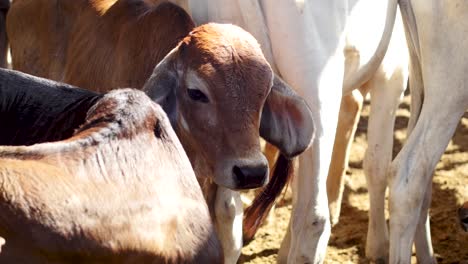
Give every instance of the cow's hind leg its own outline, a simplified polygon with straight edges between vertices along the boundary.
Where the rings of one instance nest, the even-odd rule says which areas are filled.
[[[392,159],[393,139],[393,135],[396,112],[403,92],[406,86],[408,75],[407,69],[396,68],[393,72],[384,73],[381,67],[376,74],[366,85],[370,89],[371,97],[371,107],[368,126],[368,146],[365,156],[363,165],[368,187],[370,204],[368,229],[366,245],[366,256],[373,261],[388,260],[388,231],[385,216],[385,193],[387,185],[386,173]]]
[[[220,186],[218,185],[215,202],[215,213],[217,233],[223,248],[225,263],[227,264],[236,263],[240,255],[242,246],[242,231],[243,209],[240,193]]]
[[[391,165],[389,174],[390,184],[390,263],[410,263],[412,245],[418,223],[423,210],[423,205],[428,186],[431,182],[434,169],[454,132],[459,121],[465,109],[456,104],[451,96],[436,93],[425,99],[419,119],[406,144]]]
[[[338,223],[340,213],[342,197],[344,186],[344,178],[349,158],[350,151],[363,103],[363,95],[358,90],[354,90],[350,95],[343,96],[341,103],[338,123],[331,162],[327,182],[327,191],[330,214],[330,219],[332,226]]]

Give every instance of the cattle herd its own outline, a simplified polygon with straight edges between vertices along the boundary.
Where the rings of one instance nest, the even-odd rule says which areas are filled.
[[[7,68],[7,51],[11,52],[11,70],[0,69],[0,263],[237,263],[242,245],[252,239],[286,185],[291,182],[293,193],[293,206],[288,229],[278,254],[278,263],[323,263],[332,225],[338,222],[348,157],[364,97],[370,93],[371,105],[368,132],[369,145],[363,160],[370,200],[366,255],[370,261],[381,263],[410,263],[413,243],[419,263],[436,262],[430,236],[428,210],[430,204],[433,172],[468,105],[467,53],[468,3],[462,0],[443,1],[431,0],[278,0],[0,0],[0,66]],[[411,90],[411,111],[406,142],[398,155],[392,160],[393,134],[396,108],[408,82]],[[244,214],[240,190],[262,188]],[[468,202],[457,211],[462,228],[468,232]],[[389,223],[385,216],[385,191],[389,188]],[[267,142],[262,152],[260,136]]]

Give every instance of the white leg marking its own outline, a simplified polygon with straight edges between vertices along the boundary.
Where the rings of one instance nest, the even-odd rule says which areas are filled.
[[[222,245],[226,264],[237,263],[242,247],[242,232],[243,208],[240,193],[220,186],[218,186],[215,203],[215,210],[217,233]]]

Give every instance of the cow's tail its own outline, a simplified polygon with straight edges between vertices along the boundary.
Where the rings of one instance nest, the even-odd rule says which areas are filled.
[[[288,158],[280,153],[273,170],[273,173],[269,182],[262,192],[257,196],[255,198],[251,205],[244,211],[243,230],[243,234],[244,244],[245,244],[251,241],[259,228],[268,215],[276,199],[280,194],[291,178],[293,173],[293,160]]]
[[[409,0],[400,0],[400,9],[405,27],[405,31],[410,57],[409,88],[411,95],[411,99],[410,116],[407,129],[407,139],[415,126],[419,118],[424,101],[424,91],[420,59],[421,59],[419,42],[418,37],[418,31],[413,10]]]
[[[6,19],[8,11],[10,7],[10,1],[8,0],[0,0],[0,67],[5,68],[7,67],[8,44],[8,39],[6,29]]]
[[[410,112],[410,116],[407,128],[407,134],[406,138],[408,138],[411,133],[416,125],[420,115],[424,101],[424,92],[422,82],[414,81],[411,79],[421,77],[420,73],[420,69],[418,64],[417,66],[412,60],[412,64],[410,68],[410,75],[409,88],[411,96]]]
[[[373,74],[380,65],[386,53],[391,37],[395,20],[398,3],[398,0],[389,0],[387,10],[385,26],[379,43],[375,52],[369,61],[358,70],[355,74],[351,74],[349,77],[344,80],[343,85],[343,93],[348,93],[357,87],[359,87],[363,84],[370,79]]]

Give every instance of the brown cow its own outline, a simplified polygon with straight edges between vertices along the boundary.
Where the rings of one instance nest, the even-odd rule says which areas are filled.
[[[222,250],[216,236],[204,198],[188,159],[163,110],[140,91],[126,89],[113,91],[103,96],[88,91],[11,71],[0,70],[0,122],[7,131],[19,131],[13,127],[18,125],[38,141],[46,141],[48,137],[59,138],[58,133],[49,133],[50,129],[63,129],[66,135],[70,129],[77,129],[72,136],[58,141],[27,146],[0,146],[0,247],[7,240],[0,254],[0,263],[222,263]],[[21,145],[21,138],[29,141],[25,134],[3,133],[1,138]],[[16,117],[17,123],[11,123],[5,118],[12,115]],[[64,115],[68,116],[67,122],[62,122]],[[60,125],[54,126],[56,120]]]
[[[12,5],[7,18],[7,31],[10,39],[14,69],[58,80],[99,91],[107,91],[112,88],[126,86],[144,89],[151,98],[163,106],[188,156],[205,193],[212,215],[216,217],[218,230],[228,262],[235,262],[239,256],[241,243],[241,228],[233,226],[234,222],[241,225],[242,209],[239,193],[235,190],[260,187],[266,184],[268,175],[268,162],[260,150],[259,135],[281,149],[283,156],[292,157],[304,151],[310,144],[314,130],[310,110],[302,98],[298,96],[280,79],[275,77],[256,40],[247,32],[236,26],[221,24],[207,24],[195,28],[190,16],[181,8],[170,3],[158,4],[162,1],[125,0],[117,1],[91,0],[63,1],[33,0],[16,0]],[[282,180],[271,181],[276,184],[285,184],[285,173]],[[274,196],[282,189],[270,187]],[[270,202],[274,199],[262,199]]]

